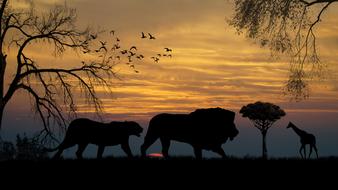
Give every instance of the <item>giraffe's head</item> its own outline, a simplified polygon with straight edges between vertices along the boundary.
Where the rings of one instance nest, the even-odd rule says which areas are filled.
[[[291,122],[290,121],[286,128],[290,128],[295,125]]]

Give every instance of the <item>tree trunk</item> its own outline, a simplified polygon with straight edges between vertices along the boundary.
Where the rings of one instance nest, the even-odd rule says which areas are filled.
[[[1,131],[2,127],[2,123],[3,115],[4,108],[1,104],[0,109],[0,141],[2,140],[2,136],[1,133],[2,135]]]
[[[263,160],[267,160],[268,155],[267,154],[266,139],[267,132],[268,131],[265,130],[261,131],[263,139],[262,144],[262,158]]]
[[[4,100],[4,88],[5,74],[7,62],[6,63],[6,58],[7,56],[2,53],[0,53],[0,139],[1,141],[1,137],[2,121],[4,108],[6,104],[6,102]]]

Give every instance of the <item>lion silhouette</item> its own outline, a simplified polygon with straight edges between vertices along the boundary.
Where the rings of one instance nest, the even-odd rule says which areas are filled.
[[[162,153],[164,157],[169,157],[168,152],[170,145],[170,141],[173,140],[190,144],[193,147],[195,156],[198,160],[202,158],[202,149],[210,150],[215,152],[225,158],[226,156],[221,146],[229,139],[232,140],[237,136],[239,132],[234,124],[235,114],[234,112],[220,108],[210,108],[206,109],[199,109],[189,114],[160,114],[153,117],[150,122],[144,143],[141,147],[141,155],[146,156],[146,150],[159,138],[162,145]]]
[[[143,129],[138,123],[131,121],[119,122],[115,121],[108,123],[103,123],[84,118],[80,118],[72,121],[69,126],[66,133],[65,137],[63,141],[57,148],[48,151],[58,151],[53,158],[55,159],[59,158],[64,150],[78,144],[78,149],[76,155],[78,159],[82,159],[82,154],[88,144],[94,144],[98,146],[97,158],[102,158],[102,155],[106,146],[112,146],[121,144],[121,147],[128,156],[129,157],[133,156],[129,146],[129,136],[134,135],[139,137],[143,130]]]

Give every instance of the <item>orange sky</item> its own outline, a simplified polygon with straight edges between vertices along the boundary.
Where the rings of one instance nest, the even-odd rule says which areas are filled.
[[[116,85],[113,89],[113,98],[104,96],[104,105],[107,113],[119,113],[176,112],[190,111],[199,107],[213,107],[218,106],[233,109],[239,109],[242,105],[259,100],[268,101],[284,105],[286,109],[292,109],[310,111],[323,110],[336,112],[338,108],[337,101],[338,88],[336,76],[338,72],[337,57],[338,53],[337,12],[337,6],[332,6],[324,16],[318,32],[321,58],[323,62],[328,63],[328,77],[321,82],[312,82],[311,98],[302,103],[289,102],[289,97],[282,96],[282,88],[288,76],[288,66],[286,58],[275,61],[271,60],[268,51],[242,37],[236,35],[233,29],[226,25],[225,19],[231,15],[231,4],[221,0],[207,1],[186,0],[182,1],[174,0],[166,2],[157,0],[146,1],[124,0],[107,1],[71,0],[66,4],[77,9],[79,26],[88,25],[108,30],[115,29],[125,45],[137,45],[145,55],[151,56],[159,52],[163,52],[163,47],[169,47],[174,50],[172,59],[162,60],[158,65],[149,59],[135,64],[140,73],[136,74],[126,65],[122,64],[116,69],[123,80],[116,80]],[[32,47],[28,52],[41,64],[60,64],[78,63],[82,59],[69,52],[61,58],[54,58],[51,51],[41,52],[41,47]],[[156,35],[157,40],[152,42],[141,40],[139,36],[141,31],[150,32]],[[63,1],[36,1],[36,7],[41,10]],[[20,7],[26,1],[18,1],[14,7]],[[91,110],[82,107],[81,111],[87,112]]]
[[[240,36],[236,35],[234,30],[227,25],[225,20],[231,15],[231,3],[223,0],[167,0],[67,0],[68,7],[77,8],[78,18],[78,25],[82,27],[87,25],[108,30],[115,29],[122,42],[127,46],[136,45],[146,55],[151,56],[163,50],[163,46],[173,48],[173,58],[164,60],[159,63],[154,63],[149,59],[135,64],[140,73],[136,74],[126,64],[121,64],[116,68],[122,79],[113,82],[117,85],[112,89],[113,97],[102,95],[106,113],[116,115],[121,119],[128,119],[132,116],[136,120],[146,121],[157,112],[189,112],[202,107],[222,107],[237,111],[242,106],[259,100],[271,102],[279,105],[289,113],[301,113],[298,118],[307,118],[305,114],[328,112],[338,115],[338,16],[337,5],[333,4],[323,16],[323,21],[317,30],[318,43],[322,62],[327,63],[326,79],[312,82],[310,99],[300,102],[290,101],[289,97],[283,96],[282,88],[288,77],[288,57],[283,57],[278,61],[271,60],[269,51],[261,48],[257,45]],[[40,64],[67,64],[80,63],[81,59],[72,53],[67,53],[61,58],[54,58],[48,48],[32,46],[29,52]],[[18,106],[27,101],[24,95],[18,94],[8,107],[8,111],[28,113],[30,109],[26,106]],[[40,11],[45,9],[65,0],[36,0],[36,6]],[[139,38],[142,31],[152,33],[158,38],[154,41],[145,41]],[[16,0],[12,7],[23,7],[26,1]],[[80,112],[89,112],[93,111],[84,105],[80,106]],[[13,54],[9,58],[13,62]],[[13,75],[9,73],[8,78]]]

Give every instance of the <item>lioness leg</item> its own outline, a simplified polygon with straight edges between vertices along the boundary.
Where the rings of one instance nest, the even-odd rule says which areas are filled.
[[[212,150],[212,151],[216,153],[217,153],[222,156],[223,159],[227,158],[226,157],[226,155],[224,151],[221,147],[219,147]]]
[[[170,145],[170,141],[169,139],[161,138],[160,139],[162,146],[162,153],[165,158],[169,157],[169,153],[168,155]]]
[[[128,141],[127,143],[123,143],[121,144],[121,148],[122,148],[129,158],[132,158],[133,156],[129,146]]]
[[[82,155],[83,151],[84,151],[88,144],[78,144],[78,151],[77,149],[76,155],[78,159],[82,159],[83,158]]]
[[[97,159],[101,159],[105,148],[105,146],[98,146]]]
[[[202,149],[197,147],[194,147],[194,153],[197,160],[201,160],[202,158]]]
[[[64,150],[71,147],[75,145],[74,143],[70,143],[69,141],[67,142],[68,141],[63,141],[59,146],[57,153],[53,156],[53,159],[59,159]]]

